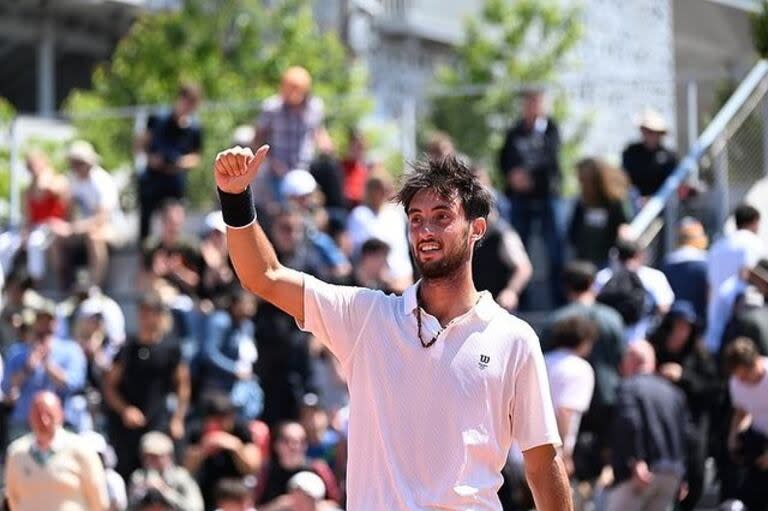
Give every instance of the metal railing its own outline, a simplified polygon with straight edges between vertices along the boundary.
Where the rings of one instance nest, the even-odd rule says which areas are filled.
[[[675,225],[682,216],[690,215],[701,219],[711,237],[719,235],[732,209],[743,200],[752,185],[764,176],[768,166],[768,61],[762,59],[752,69],[694,143],[688,153],[659,190],[644,206],[630,225],[630,235],[645,247],[651,260],[659,260],[660,256],[675,245],[677,235]],[[698,197],[681,202],[678,196],[678,188],[698,171]]]

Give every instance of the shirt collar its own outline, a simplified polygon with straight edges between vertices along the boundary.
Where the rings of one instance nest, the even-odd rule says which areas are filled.
[[[480,292],[479,302],[470,310],[475,312],[479,318],[485,321],[489,321],[493,316],[494,312],[497,310],[497,306],[490,293],[484,290]],[[414,314],[418,305],[416,292],[417,293],[418,286],[421,281],[419,280],[404,291],[402,297],[402,311],[404,315]]]

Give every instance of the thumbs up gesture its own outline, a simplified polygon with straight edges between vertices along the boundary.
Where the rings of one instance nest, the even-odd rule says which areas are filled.
[[[218,153],[214,165],[214,174],[217,187],[225,192],[235,194],[242,193],[253,180],[269,150],[269,146],[263,145],[254,154],[251,149],[237,146]]]

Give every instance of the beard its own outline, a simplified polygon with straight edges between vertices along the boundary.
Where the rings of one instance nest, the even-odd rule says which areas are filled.
[[[443,243],[444,255],[440,260],[424,262],[420,260],[417,252],[416,247],[412,247],[414,262],[420,273],[425,280],[431,280],[444,279],[452,276],[459,270],[469,261],[471,246],[465,238],[464,243],[460,243],[448,249]],[[468,237],[468,230],[464,238]]]

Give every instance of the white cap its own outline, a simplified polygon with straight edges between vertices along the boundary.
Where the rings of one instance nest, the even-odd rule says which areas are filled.
[[[317,183],[313,176],[308,171],[301,169],[296,169],[290,171],[285,175],[281,184],[281,193],[285,198],[300,197],[313,193],[317,187]]]
[[[67,154],[67,158],[71,160],[81,161],[95,166],[99,161],[99,157],[94,148],[93,145],[86,141],[82,140],[75,140],[70,144]]]
[[[102,300],[98,297],[92,297],[88,298],[81,303],[78,309],[78,318],[90,317],[95,315],[99,315],[104,313],[104,308]]]
[[[208,232],[217,231],[221,233],[226,233],[226,225],[223,219],[223,215],[221,211],[215,211],[206,215],[205,220],[205,225]]]
[[[668,130],[667,124],[662,114],[655,110],[647,107],[638,117],[636,123],[640,128],[644,128],[650,131],[660,133],[666,133]]]
[[[324,482],[317,474],[307,471],[303,471],[296,474],[289,480],[287,485],[290,490],[299,490],[316,500],[320,500],[325,497],[326,489]]]

